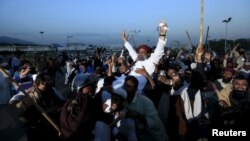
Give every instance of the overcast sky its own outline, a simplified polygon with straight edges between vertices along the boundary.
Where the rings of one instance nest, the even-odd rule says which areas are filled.
[[[131,31],[139,31],[135,36],[135,40],[137,44],[143,43],[147,43],[151,45],[156,44],[157,35],[156,27],[162,19],[166,20],[170,29],[168,33],[168,44],[177,40],[184,44],[189,42],[185,31],[187,30],[195,44],[199,41],[200,6],[200,0],[112,0],[0,0],[0,36],[8,36],[31,41],[37,43],[49,44],[53,42],[59,43],[63,45],[67,42],[67,36],[73,36],[68,40],[71,42],[83,42],[97,44],[121,44],[120,33],[124,30],[131,34]],[[222,21],[232,16],[232,20],[228,24],[228,39],[246,38],[250,38],[250,0],[205,0],[204,21],[204,37],[205,37],[207,26],[210,26],[209,39],[218,39],[225,38],[226,26]],[[39,31],[44,31],[42,36]]]

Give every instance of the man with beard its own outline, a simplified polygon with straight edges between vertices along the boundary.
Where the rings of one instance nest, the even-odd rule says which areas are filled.
[[[224,78],[218,79],[214,82],[217,90],[220,91],[225,88],[228,83],[229,85],[229,83],[232,79],[233,78],[234,70],[233,68],[225,68],[223,72],[223,77]]]
[[[249,62],[245,62],[243,68],[239,71],[239,75],[241,75],[245,77],[246,78],[248,78],[250,75],[250,62],[248,61]]]
[[[243,102],[246,101],[250,102],[249,85],[247,79],[242,76],[238,76],[233,80],[232,84],[227,85],[223,90],[218,93],[217,94],[219,101],[221,106],[226,107],[235,106],[232,104],[236,104],[234,102],[240,103],[243,99]]]
[[[34,104],[35,103],[45,110],[45,112],[56,122],[54,123],[59,123],[60,112],[60,108],[63,104],[64,102],[62,99],[62,97],[56,94],[56,90],[52,87],[52,81],[49,75],[48,74],[40,73],[36,78],[34,86],[27,96],[20,92],[17,96],[12,98],[9,102],[11,105],[15,106],[21,110],[20,116],[20,120],[24,122],[27,127],[27,131],[26,135],[28,141],[38,141],[51,140],[55,141],[60,140],[58,139],[56,130],[52,128],[52,127],[47,120],[43,117],[43,113],[42,113],[38,110]]]
[[[127,70],[125,73],[118,77],[116,77],[116,79],[113,83],[113,88],[116,89],[123,86],[124,80],[126,76],[124,74],[135,76],[139,82],[138,89],[140,94],[147,82],[147,78],[143,75],[138,73],[136,70],[145,68],[146,71],[151,77],[154,72],[156,67],[155,66],[156,63],[157,65],[164,54],[164,50],[166,43],[166,36],[168,28],[166,23],[162,21],[159,25],[159,39],[156,48],[155,48],[153,53],[151,53],[152,49],[147,45],[143,44],[138,47],[138,54],[136,51],[128,41],[128,35],[126,35],[125,31],[121,34],[124,44],[125,48],[128,50],[129,56],[133,59],[128,61],[132,63],[130,63],[129,68],[124,69]],[[103,86],[103,82],[98,82],[99,84],[97,90],[101,88]]]
[[[238,51],[238,55],[240,55],[235,57],[236,58],[235,62],[235,66],[234,69],[237,71],[239,71],[244,65],[245,60],[246,62],[245,49],[244,48],[240,48]]]
[[[164,126],[154,105],[152,101],[144,95],[138,94],[138,80],[133,76],[127,76],[124,83],[123,88],[127,93],[127,97],[126,99],[127,103],[125,103],[125,108],[127,109],[126,116],[133,119],[135,121],[136,131],[138,141],[166,141],[168,140]]]
[[[137,73],[136,71],[137,69],[145,67],[146,70],[150,76],[152,75],[155,69],[155,64],[157,64],[164,54],[164,48],[166,44],[166,37],[167,29],[167,25],[165,22],[161,22],[159,26],[159,39],[156,47],[153,53],[151,53],[151,48],[147,45],[143,44],[138,47],[138,53],[136,52],[132,46],[128,41],[128,37],[124,31],[122,34],[122,40],[123,38],[125,48],[128,50],[129,54],[133,60],[134,64],[130,69],[129,75],[135,76],[139,82],[138,89],[141,90],[143,89],[147,81],[147,79],[142,75]]]
[[[217,114],[214,114],[216,117],[213,118],[213,129],[229,130],[231,129],[237,131],[245,131],[249,130],[250,124],[249,117],[250,119],[250,112],[249,114],[250,108],[250,98],[249,85],[247,81],[244,77],[240,76],[238,76],[233,80],[232,85],[227,86],[225,89],[229,89],[226,91],[222,91],[218,93],[219,103],[217,111]]]
[[[204,86],[204,79],[200,72],[196,71],[192,71],[191,82],[186,85],[185,85],[176,93],[180,93],[180,94],[175,102],[174,107],[175,105],[175,112],[177,120],[177,125],[178,125],[177,129],[179,137],[180,140],[191,141],[202,140],[206,140],[208,136],[208,119],[206,113],[207,109],[204,95],[205,95],[203,88]]]
[[[96,85],[86,79],[84,83],[82,85],[78,87],[77,94],[66,101],[66,102],[62,108],[62,110],[60,118],[60,122],[62,134],[61,137],[64,141],[86,141],[93,140],[94,138],[92,131],[94,128],[96,119],[95,114],[95,108],[94,102],[93,95],[95,92]]]

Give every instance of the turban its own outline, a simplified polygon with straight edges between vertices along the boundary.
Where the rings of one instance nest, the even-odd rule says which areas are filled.
[[[233,74],[234,74],[234,69],[229,67],[225,68],[224,67],[224,72],[227,72],[225,71],[230,72]]]
[[[148,45],[142,44],[144,45],[140,45],[138,48],[138,52],[140,49],[144,49],[147,53],[151,53],[152,51],[152,50]]]

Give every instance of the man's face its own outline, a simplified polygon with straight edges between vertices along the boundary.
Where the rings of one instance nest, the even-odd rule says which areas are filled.
[[[45,91],[47,87],[47,83],[46,82],[42,82],[37,85],[39,86],[37,86],[40,91]]]
[[[230,62],[228,62],[227,64],[227,68],[228,67],[232,68],[233,66],[234,65]]]
[[[143,61],[147,59],[148,54],[146,50],[141,48],[140,50],[139,48],[138,55],[138,59],[139,61]]]
[[[114,95],[112,96],[111,105],[111,111],[118,111],[122,109],[123,108],[122,104],[123,106],[123,100],[119,97]]]
[[[206,61],[210,61],[211,59],[211,54],[207,52],[204,53],[204,58]]]
[[[20,70],[20,74],[23,75],[27,75],[31,70],[32,69],[28,66]]]
[[[172,78],[173,74],[174,76],[176,72],[175,69],[169,68],[167,71],[167,75]]]
[[[244,69],[248,71],[249,69],[250,71],[250,65],[244,65]]]
[[[136,90],[135,85],[133,81],[131,80],[127,80],[129,81],[125,81],[123,87],[124,91],[125,89],[127,93],[127,98],[128,102],[132,101],[132,100],[134,97],[135,93],[137,89]]]
[[[231,81],[233,74],[231,72],[225,71],[224,70],[223,77],[223,82],[225,83],[229,83]]]
[[[240,79],[238,80],[234,80],[233,85],[233,90],[236,90],[246,92],[248,87],[248,85],[247,80]]]
[[[81,64],[80,68],[84,74],[85,72],[86,74],[87,70],[86,66],[82,65]]]
[[[233,98],[236,100],[240,100],[245,99],[248,92],[248,84],[246,79],[235,79],[233,82],[232,97]]]
[[[187,80],[185,81],[190,82],[191,81],[192,73],[191,71],[185,71],[184,76],[184,80]]]
[[[92,96],[92,95],[94,92],[94,90],[92,86],[87,86],[82,89],[82,93],[83,95],[87,95]]]
[[[171,49],[169,49],[166,51],[166,55],[169,56],[171,52]]]

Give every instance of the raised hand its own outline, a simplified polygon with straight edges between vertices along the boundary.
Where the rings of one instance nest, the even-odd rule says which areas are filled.
[[[236,50],[240,45],[240,43],[238,43],[238,44],[234,46],[233,51],[237,51]]]
[[[117,53],[113,53],[111,57],[111,60],[113,63],[116,62],[117,57],[116,54]]]
[[[111,60],[113,59],[109,59],[107,62],[107,63],[110,69],[111,68],[112,68],[114,64],[115,63]]]
[[[123,56],[118,58],[118,63],[126,65],[125,64],[125,57]]]
[[[159,28],[159,32],[160,36],[166,36],[166,33],[168,29],[167,23],[166,23],[164,19],[161,23],[160,21]]]
[[[144,75],[146,77],[149,75],[144,67],[144,66],[141,68],[137,68],[135,71],[136,73]]]
[[[163,75],[159,75],[157,79],[163,83],[165,84],[169,84],[170,80],[171,79],[167,79],[167,77]]]
[[[121,35],[122,39],[123,39],[124,43],[128,41],[128,34],[127,36],[125,31],[126,30],[124,30]]]
[[[195,56],[196,63],[197,62],[201,63],[202,61],[202,55],[204,51],[203,45],[201,44],[200,43],[196,49]]]
[[[176,58],[178,58],[183,52],[183,48],[181,48],[178,53]]]

